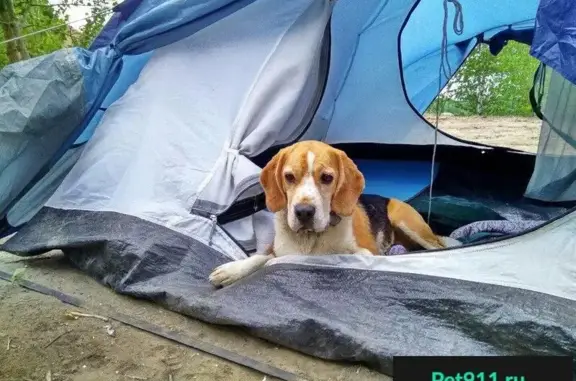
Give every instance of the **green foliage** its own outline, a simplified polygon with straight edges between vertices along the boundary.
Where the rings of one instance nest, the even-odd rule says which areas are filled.
[[[449,113],[456,116],[467,116],[474,115],[474,113],[470,112],[462,107],[462,103],[446,97],[441,95],[434,102],[429,108],[427,112],[435,116],[436,110],[436,103],[439,102],[440,104],[440,113]]]
[[[449,112],[456,115],[507,116],[532,116],[532,111],[528,96],[531,87],[534,73],[538,65],[538,61],[529,55],[529,46],[511,41],[496,58],[490,54],[487,46],[483,45],[478,46],[450,81],[440,96],[431,105],[427,112],[436,113],[436,103],[440,103],[441,112]]]
[[[16,268],[12,274],[11,279],[10,278],[11,283],[18,283],[23,279],[25,270],[26,270],[27,266],[22,267],[24,268]]]
[[[22,39],[21,47],[26,50],[30,57],[44,55],[68,46],[75,46],[88,47],[91,42],[101,29],[109,13],[108,11],[114,4],[107,0],[61,0],[56,4],[52,4],[47,0],[0,0],[0,15],[3,8],[13,7],[14,15],[6,14],[1,21],[18,24],[20,35],[23,35],[53,27],[54,29]],[[78,29],[61,25],[71,21],[65,13],[76,6],[87,6],[90,10],[86,17],[91,16],[86,21],[85,25]],[[11,44],[1,44],[0,49],[0,68],[15,60],[13,56],[10,60],[8,50]],[[6,40],[12,36],[6,36],[6,27],[0,30],[2,40]]]
[[[27,34],[36,31],[56,26],[65,22],[59,16],[57,12],[50,6],[48,0],[19,0],[15,0],[14,3],[16,14],[22,27],[21,34]],[[40,56],[59,49],[63,47],[67,31],[65,27],[53,29],[47,32],[39,34],[23,39],[23,42],[27,48],[31,57]]]
[[[118,3],[116,1],[100,0],[61,0],[58,6],[59,12],[62,16],[70,7],[79,6],[86,6],[90,7],[90,11],[86,15],[87,19],[85,24],[80,31],[71,36],[72,38],[74,46],[88,47],[93,40],[101,30],[109,14],[110,9]]]

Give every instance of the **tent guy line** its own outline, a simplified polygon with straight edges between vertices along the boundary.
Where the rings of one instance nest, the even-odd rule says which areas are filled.
[[[114,9],[110,8],[103,11],[89,16],[53,26],[43,29],[32,32],[19,36],[4,40],[0,42],[0,45],[7,44],[7,43],[30,37],[39,34],[43,33],[60,28],[65,26],[69,26],[78,22],[97,17],[101,15],[105,15],[110,13],[114,11]]]

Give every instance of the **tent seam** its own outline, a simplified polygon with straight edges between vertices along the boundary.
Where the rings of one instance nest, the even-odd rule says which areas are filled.
[[[385,1],[376,12],[374,12],[370,19],[358,33],[356,33],[356,40],[353,51],[350,57],[344,77],[339,85],[334,98],[334,104],[337,102],[346,83],[352,67],[357,51],[359,43],[360,36],[375,22],[380,14],[388,3],[388,1]],[[335,110],[335,106],[330,118],[330,123],[331,121]]]
[[[251,98],[253,93],[255,89],[259,83],[264,69],[268,67],[268,64],[273,56],[276,54],[278,47],[285,38],[288,32],[292,31],[294,26],[309,10],[312,6],[316,0],[313,0],[304,11],[299,14],[290,24],[286,30],[281,34],[274,45],[272,50],[267,56],[264,62],[260,67],[257,74],[255,79],[252,84],[246,96],[240,106],[239,111],[232,123],[232,128],[230,136],[234,136],[238,126],[237,124],[240,119],[240,116],[243,116],[243,111]],[[235,144],[234,147],[231,146],[227,148],[239,149]],[[238,152],[241,154],[243,153],[240,151]],[[241,141],[237,144],[240,145]]]

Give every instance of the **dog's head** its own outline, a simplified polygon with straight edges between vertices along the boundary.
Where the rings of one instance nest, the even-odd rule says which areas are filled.
[[[330,213],[345,217],[352,215],[357,202],[365,186],[364,177],[350,158],[342,151],[318,141],[302,141],[279,151],[265,167],[262,171],[260,180],[265,192],[267,208],[274,213],[286,209],[289,228],[296,232],[303,230],[321,232],[328,228],[330,221]]]

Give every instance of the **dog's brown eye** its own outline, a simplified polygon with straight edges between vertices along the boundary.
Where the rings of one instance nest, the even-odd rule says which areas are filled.
[[[321,177],[321,182],[325,184],[330,184],[333,180],[333,176],[329,174],[322,174]]]
[[[285,180],[289,183],[291,183],[295,182],[295,178],[293,174],[287,173],[283,176],[285,176]]]

